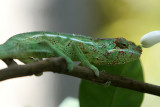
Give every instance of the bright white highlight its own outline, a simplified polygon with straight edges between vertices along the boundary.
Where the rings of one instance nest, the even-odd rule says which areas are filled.
[[[142,55],[139,53],[134,51],[123,49],[112,49],[107,51],[110,53],[112,53],[116,51],[120,51],[127,52],[139,55]]]
[[[142,46],[142,47],[147,48],[148,48],[158,43],[159,41],[160,43],[160,31],[153,31],[151,32],[150,32],[146,34],[141,38],[140,42]]]
[[[94,45],[93,42],[88,42],[82,41],[78,39],[73,38],[69,38],[72,40],[84,43],[87,43],[91,45]]]
[[[67,37],[59,35],[47,34],[44,35],[51,37],[56,37],[67,38]]]
[[[41,35],[37,34],[39,35],[35,35],[31,37],[29,38],[32,38],[42,36],[44,35]]]

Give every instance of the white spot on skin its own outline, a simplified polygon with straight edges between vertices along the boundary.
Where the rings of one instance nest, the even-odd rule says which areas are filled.
[[[112,49],[107,51],[110,53],[115,52],[115,51],[119,51],[120,53],[120,51],[127,52],[131,53],[136,54],[139,56],[142,54],[139,53],[134,51],[123,49]]]
[[[159,41],[160,43],[160,31],[153,31],[151,32],[150,32],[146,34],[141,38],[140,42],[142,46],[142,47],[147,48],[148,48],[158,43]]]
[[[56,37],[67,38],[66,36],[59,35],[47,34],[45,35],[51,37]]]
[[[47,34],[43,35],[40,34],[36,35],[35,35],[29,38],[39,37],[42,36],[55,37],[67,38],[67,37],[59,35]]]
[[[45,36],[52,37],[58,37],[62,38],[67,39],[68,37],[60,35],[47,34],[46,33]],[[71,40],[80,42],[85,43],[92,45],[94,45],[93,42],[88,42],[82,41],[78,39],[74,38],[70,38]],[[42,36],[44,36],[45,35],[38,34],[39,35],[35,35],[31,37],[29,38],[32,38]],[[73,35],[74,37],[74,34]]]
[[[42,36],[44,35],[37,34],[39,35],[35,35],[31,37],[29,38],[32,38]]]
[[[91,45],[94,45],[93,42],[88,42],[82,41],[78,39],[72,38],[70,38],[71,40],[80,42],[85,43],[87,43]]]

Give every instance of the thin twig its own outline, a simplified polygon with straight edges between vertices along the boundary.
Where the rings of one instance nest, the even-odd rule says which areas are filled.
[[[126,77],[110,74],[104,72],[100,72],[100,73],[99,77],[96,77],[92,71],[92,70],[89,69],[84,67],[79,66],[75,66],[73,71],[72,72],[68,72],[67,69],[67,67],[65,59],[61,57],[57,58],[51,58],[46,60],[28,64],[26,65],[18,65],[12,66],[8,68],[0,70],[0,81],[18,77],[28,76],[39,73],[43,72],[47,72],[50,71],[56,73],[64,74],[76,77],[94,82],[98,83],[99,84],[104,84],[108,81],[111,81],[111,85],[129,89],[145,93],[147,93],[155,95],[160,96],[160,86],[158,86],[150,84],[135,80]]]

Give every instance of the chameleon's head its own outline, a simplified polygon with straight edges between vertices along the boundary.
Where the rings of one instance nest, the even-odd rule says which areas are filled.
[[[106,56],[109,61],[106,63],[111,64],[121,64],[135,60],[139,58],[142,52],[142,50],[140,46],[136,46],[133,42],[127,41],[126,39],[122,38],[116,38],[112,41],[111,41],[109,46],[110,48],[106,50],[106,54],[107,52]]]

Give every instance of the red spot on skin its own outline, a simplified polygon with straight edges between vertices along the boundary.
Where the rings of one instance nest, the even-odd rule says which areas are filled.
[[[89,48],[92,49],[94,48],[90,46]]]
[[[49,41],[53,46],[54,44],[55,40],[54,42],[51,38]]]
[[[100,65],[101,64],[99,60],[100,59],[95,58],[97,59],[96,64]]]
[[[78,43],[78,46],[81,47],[81,43]]]
[[[49,42],[53,45],[52,41],[50,39]]]
[[[133,55],[133,54],[132,52],[130,55],[130,59]]]
[[[97,50],[95,48],[91,47],[89,47],[93,52],[97,52]]]
[[[119,51],[118,53],[124,56],[125,54],[125,52],[123,51]]]
[[[103,54],[107,59],[111,53],[108,53],[107,49],[105,54]]]
[[[119,58],[119,56],[116,56],[117,61]]]
[[[70,46],[72,42],[73,41],[70,41],[67,46]]]
[[[84,47],[83,43],[78,43],[78,45],[81,50],[85,50],[85,45]]]
[[[49,39],[50,43],[52,43],[52,45],[56,44],[54,40],[53,43],[51,39],[50,41]]]
[[[95,40],[92,38],[90,38],[90,40]]]
[[[85,48],[83,44],[82,46],[82,50],[86,49]]]
[[[114,66],[116,63],[116,61],[114,59],[112,63]]]

